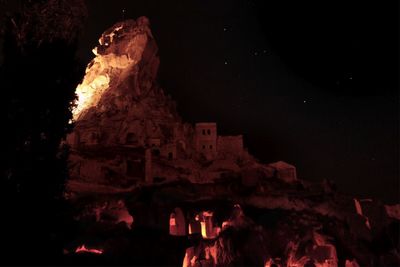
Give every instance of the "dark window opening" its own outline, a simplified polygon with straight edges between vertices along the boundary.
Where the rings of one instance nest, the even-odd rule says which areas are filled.
[[[171,160],[173,159],[173,154],[174,153],[170,152],[168,154],[168,159]]]
[[[136,135],[133,133],[128,133],[126,137],[126,144],[137,144],[138,142]]]
[[[209,135],[211,135],[211,130],[209,128],[207,131],[208,136]]]
[[[153,149],[152,152],[153,156],[160,156],[160,150],[158,149]]]
[[[212,149],[214,147],[211,145],[209,145],[209,148]]]
[[[158,176],[154,177],[153,181],[156,183],[160,183],[165,181],[167,179],[163,177],[156,177]]]
[[[207,146],[203,145],[202,148],[205,149],[206,147]]]
[[[125,163],[127,164],[126,174],[131,177],[144,177],[144,168],[143,163],[139,160],[129,160]]]
[[[204,128],[202,131],[203,136],[204,135],[206,135],[206,132]]]

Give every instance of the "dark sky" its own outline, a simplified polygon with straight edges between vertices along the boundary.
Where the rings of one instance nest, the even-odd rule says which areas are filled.
[[[399,202],[399,113],[398,68],[399,50],[398,7],[394,1],[387,1],[387,6],[377,1],[370,5],[361,1],[353,2],[321,1],[305,4],[301,1],[255,1],[213,0],[185,1],[117,0],[109,1],[87,0],[89,15],[80,46],[80,56],[83,61],[89,61],[92,56],[90,52],[95,45],[101,33],[119,20],[138,17],[144,15],[150,18],[153,33],[158,43],[161,62],[159,77],[160,84],[177,101],[180,114],[187,122],[208,121],[217,121],[220,134],[244,134],[246,147],[263,162],[283,160],[296,165],[300,179],[319,180],[326,178],[333,180],[341,191],[362,197],[376,197],[388,202]]]

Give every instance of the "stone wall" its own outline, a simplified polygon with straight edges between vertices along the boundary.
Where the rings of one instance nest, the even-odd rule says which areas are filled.
[[[241,156],[243,152],[243,137],[242,135],[239,135],[235,136],[218,136],[217,142],[217,146],[218,154],[220,155],[229,154],[237,156]]]

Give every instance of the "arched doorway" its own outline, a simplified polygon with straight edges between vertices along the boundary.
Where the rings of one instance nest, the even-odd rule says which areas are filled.
[[[179,236],[185,236],[186,234],[186,223],[184,215],[182,211],[179,207],[178,207],[174,209],[174,211],[170,214],[169,225],[169,231],[170,235]]]

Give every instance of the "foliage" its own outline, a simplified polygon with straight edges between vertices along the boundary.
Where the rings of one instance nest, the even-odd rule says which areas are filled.
[[[18,45],[22,47],[27,44],[33,42],[39,45],[46,43],[52,43],[61,40],[70,43],[75,42],[87,13],[85,3],[81,0],[42,0],[30,1],[22,0],[13,5],[3,3],[4,7],[2,12],[9,10],[15,13],[8,14],[8,18],[12,25],[11,29]],[[2,26],[2,32],[6,31],[7,27]],[[17,15],[14,11],[17,10]]]
[[[82,1],[40,0],[42,1],[22,1],[14,13],[8,13],[3,22],[3,63],[0,76],[3,96],[3,103],[0,108],[0,114],[4,127],[1,141],[3,162],[1,168],[0,184],[1,206],[8,218],[3,223],[3,240],[10,244],[10,249],[5,251],[2,260],[8,263],[41,263],[52,260],[48,255],[57,255],[62,252],[59,246],[63,211],[62,195],[67,174],[65,148],[60,150],[60,144],[72,126],[68,123],[71,118],[71,105],[74,101],[76,87],[83,74],[83,67],[75,58],[77,39],[83,21],[85,9]],[[15,257],[14,253],[22,254],[27,257]],[[46,247],[50,250],[44,253],[42,247]]]

